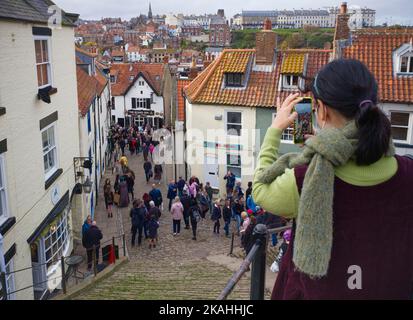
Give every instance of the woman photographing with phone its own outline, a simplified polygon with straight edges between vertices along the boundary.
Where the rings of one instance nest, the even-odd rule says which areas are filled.
[[[277,157],[282,132],[292,124],[297,116],[293,109],[301,100],[298,94],[291,95],[281,104],[277,103],[277,114],[264,139],[254,179],[253,196],[255,202],[269,212],[282,212],[284,217],[294,219],[291,243],[283,260],[272,295],[272,299],[411,299],[413,290],[413,198],[411,193],[413,182],[413,161],[408,158],[394,155],[390,123],[386,116],[377,106],[377,82],[364,64],[355,60],[334,60],[320,70],[311,85],[315,112],[315,135],[306,140],[301,153],[287,154]]]

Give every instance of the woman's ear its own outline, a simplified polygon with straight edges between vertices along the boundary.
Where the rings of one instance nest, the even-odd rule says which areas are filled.
[[[326,106],[321,100],[317,100],[318,106],[319,106],[318,109],[317,114],[318,114],[320,119],[319,120],[323,121],[321,122],[325,122],[327,121],[328,113]]]

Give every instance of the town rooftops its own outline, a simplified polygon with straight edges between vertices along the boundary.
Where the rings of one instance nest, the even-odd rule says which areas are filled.
[[[343,58],[351,58],[360,60],[365,64],[374,75],[378,83],[379,89],[379,98],[381,102],[413,103],[413,75],[402,76],[396,75],[393,65],[393,52],[402,46],[408,44],[412,45],[413,39],[413,28],[372,28],[370,29],[362,29],[352,34],[352,44],[343,49]]]
[[[110,75],[116,76],[116,82],[111,84],[111,91],[113,96],[121,96],[125,95],[130,88],[138,78],[138,75],[142,75],[158,96],[160,96],[162,92],[162,84],[164,68],[163,64],[159,63],[135,63],[131,64],[127,63],[113,64],[110,69]],[[130,81],[131,77],[135,77],[133,81]]]
[[[281,75],[281,70],[285,60],[286,62],[293,67],[287,71],[313,78],[319,69],[331,60],[332,50],[304,49],[294,49],[278,51],[276,55],[276,60],[275,67],[266,70],[249,66],[250,61],[255,60],[256,53],[255,49],[225,49],[221,55],[217,58],[185,88],[185,94],[190,103],[195,104],[207,104],[241,106],[252,107],[275,107],[276,97],[278,96],[283,99],[295,90],[282,91],[278,87]],[[245,86],[235,88],[224,86],[225,73],[230,72],[239,72],[245,69],[245,76],[248,76]],[[305,56],[305,67],[302,63]],[[234,61],[238,61],[238,64],[234,65]]]
[[[0,19],[7,19],[27,21],[31,22],[40,23],[48,23],[50,16],[54,13],[48,13],[49,6],[56,6],[53,2],[49,0],[0,0]],[[73,26],[79,16],[78,14],[65,13],[62,9],[62,25]]]

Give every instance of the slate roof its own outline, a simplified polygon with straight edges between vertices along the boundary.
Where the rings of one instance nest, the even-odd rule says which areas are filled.
[[[28,21],[38,23],[48,23],[49,17],[53,14],[48,12],[48,7],[55,5],[52,1],[48,0],[0,0],[0,19],[7,19]],[[69,26],[74,26],[74,22],[77,20],[78,16],[77,14],[73,14],[67,13],[62,10],[62,24]]]

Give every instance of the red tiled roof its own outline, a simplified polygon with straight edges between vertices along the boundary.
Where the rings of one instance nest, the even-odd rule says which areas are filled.
[[[142,73],[148,83],[154,90],[157,95],[161,95],[163,75],[164,68],[163,64],[157,63],[136,63],[132,64],[125,63],[121,64],[115,64],[111,66],[110,71],[110,75],[117,75],[116,83],[112,83],[111,86],[112,96],[122,96],[126,94],[130,87],[136,80],[137,74]],[[133,82],[129,81],[131,76],[134,76],[135,78]]]
[[[377,28],[371,29],[361,30],[353,35],[353,40],[352,45],[343,49],[343,57],[346,58],[358,59],[364,63],[374,75],[378,83],[379,89],[379,98],[381,102],[413,103],[413,77],[401,76],[395,76],[393,68],[393,51],[402,45],[411,42],[413,37],[413,28],[399,29],[393,29]]]
[[[97,81],[97,94],[100,95],[103,91],[108,83],[108,79],[104,76],[100,70],[96,70],[96,75],[94,76]]]
[[[119,56],[124,56],[125,52],[124,54],[124,51],[119,50],[115,49],[113,51],[112,49],[111,55],[112,57]]]
[[[240,72],[240,70],[246,70],[251,57],[255,57],[255,49],[225,49],[222,54],[191,82],[184,90],[187,97],[191,103],[208,104],[215,104],[241,106],[256,107],[274,107],[278,96],[283,99],[290,94],[299,91],[278,91],[278,86],[281,74],[281,68],[283,64],[283,59],[294,59],[294,57],[299,57],[306,56],[306,77],[313,77],[319,69],[330,61],[332,52],[331,50],[306,49],[295,49],[278,51],[276,57],[276,67],[270,72],[250,70],[248,81],[246,88],[224,88],[222,84],[224,80],[224,72],[228,71],[235,72]],[[234,61],[238,63],[234,65]]]
[[[177,81],[177,120],[180,121],[185,121],[185,102],[183,94],[184,94],[184,88],[192,82],[189,80],[180,79],[178,80]]]
[[[96,95],[98,85],[98,81],[93,77],[88,75],[81,67],[77,66],[76,70],[77,72],[77,79],[78,101],[78,107],[82,117],[86,115]]]

